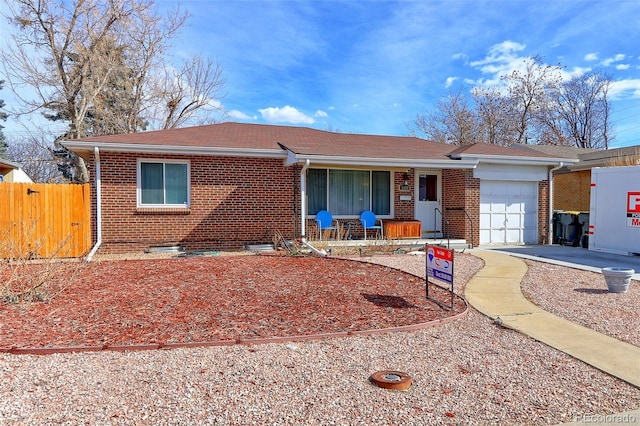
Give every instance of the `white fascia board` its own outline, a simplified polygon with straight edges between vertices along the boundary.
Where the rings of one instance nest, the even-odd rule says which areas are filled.
[[[320,155],[299,155],[289,151],[285,163],[286,167],[296,164],[305,164],[308,159],[312,166],[315,164],[342,166],[363,167],[402,168],[408,169],[414,168],[453,169],[470,169],[475,168],[478,162],[473,160],[461,160],[399,159],[366,158],[358,157],[318,156]]]
[[[161,154],[190,155],[203,155],[220,156],[243,157],[276,158],[286,158],[284,151],[273,149],[257,149],[235,148],[180,146],[150,145],[102,143],[98,142],[84,142],[80,143],[72,141],[63,141],[62,145],[73,151],[86,152],[92,152],[95,147],[99,148],[101,152],[115,152],[138,153]]]
[[[580,162],[576,159],[560,158],[523,157],[512,157],[497,155],[477,155],[475,156],[460,156],[459,159],[469,161],[474,160],[480,163],[506,164],[519,165],[540,165],[555,166],[561,163],[566,165]]]

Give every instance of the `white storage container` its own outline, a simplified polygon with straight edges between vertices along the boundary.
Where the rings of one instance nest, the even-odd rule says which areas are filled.
[[[614,167],[593,168],[591,172],[591,186],[589,228],[589,250],[628,255],[640,255],[640,166],[622,166]]]

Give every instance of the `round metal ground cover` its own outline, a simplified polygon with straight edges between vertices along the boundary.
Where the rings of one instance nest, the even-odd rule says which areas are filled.
[[[407,390],[411,386],[412,380],[410,376],[403,372],[388,370],[379,371],[371,375],[370,379],[372,383],[382,388],[396,390]]]

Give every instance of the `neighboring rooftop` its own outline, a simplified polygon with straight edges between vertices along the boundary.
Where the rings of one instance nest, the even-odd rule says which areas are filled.
[[[541,145],[530,145],[514,144],[513,147],[519,149],[539,152],[556,157],[579,159],[581,155],[602,151],[601,150],[586,148],[581,148],[570,146]]]
[[[0,182],[27,182],[31,184],[32,180],[22,169],[22,165],[18,163],[8,160],[0,158]]]

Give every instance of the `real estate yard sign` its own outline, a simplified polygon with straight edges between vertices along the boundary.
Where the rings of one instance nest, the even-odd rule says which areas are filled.
[[[434,246],[427,244],[426,247],[426,297],[430,300],[453,309],[454,297],[453,286],[454,254],[453,250],[443,248],[438,246]],[[437,300],[430,297],[429,294],[429,277],[431,277],[446,282],[449,286],[448,290],[450,294],[450,305],[448,306]]]

